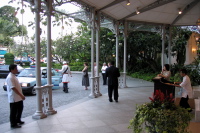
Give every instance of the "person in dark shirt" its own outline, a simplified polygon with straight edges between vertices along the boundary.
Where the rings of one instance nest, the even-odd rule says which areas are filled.
[[[114,92],[114,99],[117,103],[118,101],[118,95],[119,97],[118,92],[118,77],[120,77],[120,74],[119,69],[114,66],[114,61],[112,61],[109,63],[110,65],[111,66],[106,69],[106,77],[108,77],[108,93],[109,101],[112,102],[113,102],[112,96],[113,90]]]

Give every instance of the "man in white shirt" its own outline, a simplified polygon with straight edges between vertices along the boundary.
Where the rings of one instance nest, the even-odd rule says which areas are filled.
[[[23,100],[25,100],[25,97],[22,92],[21,86],[18,80],[15,75],[16,74],[18,73],[17,66],[18,65],[11,64],[9,67],[9,69],[10,73],[8,75],[6,79],[7,87],[8,101],[10,104],[10,118],[11,128],[20,128],[22,123],[23,125],[24,123],[25,122],[21,121],[21,117],[23,110]]]
[[[69,77],[70,79],[69,75],[71,75],[72,78],[72,76],[69,65],[68,66],[68,62],[64,61],[63,60],[63,64],[62,69],[57,71],[57,72],[61,72],[63,75],[62,80],[63,86],[63,90],[65,93],[69,93],[68,92],[69,87],[68,89]]]
[[[175,82],[175,86],[180,87],[182,87],[183,88],[182,95],[180,102],[180,106],[184,108],[189,109],[188,112],[191,112],[192,110],[190,107],[189,103],[188,105],[188,99],[192,97],[192,90],[191,83],[190,79],[187,74],[187,70],[186,69],[182,69],[180,70],[180,74],[183,78],[183,81],[178,85],[177,86]]]

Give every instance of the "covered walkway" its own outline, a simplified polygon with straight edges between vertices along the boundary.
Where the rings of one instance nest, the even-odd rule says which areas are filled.
[[[119,89],[119,103],[112,102],[111,104],[108,100],[107,92],[100,97],[91,99],[87,97],[74,103],[54,109],[58,111],[58,113],[54,115],[49,115],[47,118],[38,120],[32,119],[32,116],[24,118],[23,119],[26,123],[19,129],[10,129],[10,123],[7,123],[0,125],[0,132],[3,133],[131,133],[132,131],[127,128],[129,124],[129,120],[133,117],[136,105],[137,104],[142,104],[151,101],[147,98],[152,96],[153,88],[153,82],[150,82],[138,79],[127,77],[127,82],[128,88]],[[196,122],[193,120],[190,124],[189,130],[193,133],[199,133],[200,129],[200,122]],[[176,92],[177,95],[178,88]]]

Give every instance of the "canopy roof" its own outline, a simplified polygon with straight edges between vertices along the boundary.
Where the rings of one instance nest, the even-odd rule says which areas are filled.
[[[97,11],[99,11],[107,15],[115,20],[125,20],[135,22],[141,22],[157,24],[162,24],[180,26],[190,26],[197,25],[197,22],[200,18],[200,0],[77,0],[73,0],[79,3],[81,2],[86,4],[92,7]],[[128,1],[130,2],[130,5],[126,5]],[[64,3],[64,1],[69,2],[69,0],[62,0]],[[182,11],[182,14],[179,14],[179,10]],[[141,13],[137,14],[137,12],[138,11]]]

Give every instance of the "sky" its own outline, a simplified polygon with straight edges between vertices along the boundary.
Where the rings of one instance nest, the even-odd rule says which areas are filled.
[[[23,8],[25,9],[25,13],[22,15],[19,11],[16,16],[19,20],[19,21],[22,26],[22,22],[27,28],[29,38],[30,37],[32,37],[34,35],[35,31],[36,30],[31,28],[33,27],[28,27],[28,22],[30,21],[34,21],[34,19],[35,15],[31,12],[29,8],[27,7],[28,8]],[[68,34],[76,32],[77,27],[79,24],[75,22],[74,22],[70,25],[72,26],[65,26],[64,24],[64,28],[63,32],[61,26],[57,27],[59,26],[53,27],[52,25],[52,39],[54,40],[60,36],[62,31],[63,35],[67,33]],[[67,13],[71,13],[76,12],[80,10],[79,7],[76,6],[71,4],[66,4],[58,8],[61,9],[68,9],[67,12]],[[18,8],[16,7],[21,7],[21,4],[17,4],[17,2],[21,2],[21,0],[15,0],[15,3],[9,4],[7,3],[11,0],[1,0],[0,5],[0,7],[7,5],[8,5]],[[45,26],[41,25],[40,24],[42,31],[41,37],[46,37],[47,35],[47,28]],[[16,37],[15,39],[18,43],[22,41],[22,37]],[[25,2],[25,4],[26,4],[28,5],[29,4]]]

